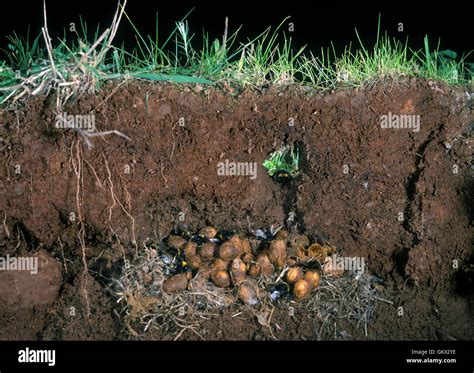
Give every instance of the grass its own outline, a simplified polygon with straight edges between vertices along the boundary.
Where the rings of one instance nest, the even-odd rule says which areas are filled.
[[[272,177],[282,173],[291,177],[296,177],[299,173],[299,151],[297,147],[289,146],[285,146],[280,149],[272,153],[268,159],[263,162],[263,166],[267,169],[270,176]]]
[[[333,48],[322,49],[318,55],[305,52],[305,48],[295,49],[291,38],[280,30],[286,19],[274,30],[268,28],[254,38],[243,42],[238,39],[240,28],[230,34],[226,18],[222,39],[212,39],[204,31],[198,51],[192,46],[195,36],[190,33],[186,14],[164,40],[160,40],[158,14],[156,16],[155,36],[144,36],[125,12],[126,0],[119,3],[111,26],[102,32],[97,29],[90,41],[86,23],[81,20],[74,42],[68,42],[65,36],[53,42],[48,32],[46,6],[44,6],[44,26],[41,33],[30,41],[30,34],[24,38],[15,34],[7,38],[6,60],[0,62],[0,106],[12,104],[23,98],[43,94],[56,93],[58,108],[72,97],[97,91],[105,80],[140,79],[181,83],[213,84],[225,82],[243,87],[259,88],[264,86],[298,84],[324,91],[343,86],[360,86],[374,83],[386,78],[397,79],[408,76],[414,76],[433,79],[452,84],[465,84],[471,82],[474,68],[473,64],[466,63],[466,56],[459,58],[451,51],[441,51],[438,46],[432,50],[427,36],[423,50],[411,50],[408,44],[381,34],[380,19],[378,24],[376,44],[370,48],[364,45],[357,31],[358,47],[354,48],[350,44],[339,57]],[[113,43],[116,32],[123,18],[127,19],[135,33],[136,47],[130,51]]]

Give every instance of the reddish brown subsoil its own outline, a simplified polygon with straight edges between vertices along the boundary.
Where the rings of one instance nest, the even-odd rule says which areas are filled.
[[[0,143],[2,154],[0,193],[0,255],[29,255],[41,248],[61,262],[63,275],[57,297],[46,305],[23,300],[24,306],[13,311],[0,302],[0,339],[105,339],[128,338],[116,315],[115,302],[104,290],[103,281],[120,267],[122,256],[134,253],[133,237],[139,248],[147,238],[157,240],[170,231],[185,211],[185,223],[195,230],[206,224],[242,231],[283,224],[294,211],[297,230],[337,246],[340,255],[365,257],[370,272],[384,279],[383,297],[394,304],[378,302],[376,319],[369,325],[368,336],[347,324],[347,333],[334,338],[403,339],[473,339],[474,333],[472,288],[458,270],[472,261],[473,181],[470,165],[472,149],[468,141],[468,131],[473,119],[467,90],[415,79],[402,82],[387,82],[357,90],[341,90],[324,95],[293,89],[234,93],[218,90],[132,82],[118,87],[110,85],[96,95],[80,97],[63,110],[73,115],[94,112],[98,131],[115,129],[130,137],[129,141],[117,135],[92,138],[93,147],[89,150],[76,132],[55,128],[54,98],[33,98],[18,110],[1,112]],[[202,324],[206,339],[269,339],[268,331],[246,312],[234,318],[225,313]],[[289,143],[298,143],[302,151],[301,176],[285,186],[273,181],[261,165],[271,152]],[[300,309],[293,318],[278,309],[273,317],[281,328],[275,332],[278,339],[316,339],[315,326]],[[380,116],[390,113],[421,115],[421,131],[380,129]],[[258,162],[258,178],[217,175],[217,163],[226,160],[238,162]],[[90,275],[83,275],[80,221],[81,215]],[[163,335],[150,333],[145,338],[158,339]],[[183,333],[182,338],[198,338],[191,333]],[[458,261],[460,268],[453,268],[453,261]],[[88,304],[83,300],[86,287]]]

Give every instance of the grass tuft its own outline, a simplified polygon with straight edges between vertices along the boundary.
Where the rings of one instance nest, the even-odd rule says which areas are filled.
[[[285,146],[280,149],[272,153],[268,159],[263,162],[263,166],[267,169],[269,174],[271,177],[275,176],[280,173],[284,173],[293,178],[299,175],[299,150],[297,146]]]
[[[281,31],[286,19],[273,31],[270,27],[254,38],[241,43],[238,39],[240,28],[230,34],[226,18],[222,39],[212,39],[204,32],[201,39],[201,49],[196,49],[192,46],[196,35],[191,34],[187,19],[189,12],[177,23],[170,34],[161,42],[159,35],[159,21],[157,12],[155,36],[143,36],[124,10],[127,0],[120,0],[111,26],[101,32],[98,27],[89,41],[87,24],[80,19],[80,31],[76,31],[76,40],[68,42],[64,36],[53,41],[48,33],[46,9],[44,4],[44,26],[41,33],[30,41],[29,31],[26,38],[14,34],[7,37],[6,59],[0,62],[0,106],[10,105],[34,95],[56,93],[58,108],[71,98],[96,91],[105,80],[141,79],[179,83],[191,83],[209,84],[226,82],[243,87],[259,88],[271,85],[277,86],[299,84],[323,91],[343,86],[356,87],[386,79],[399,79],[410,76],[432,79],[451,84],[471,84],[474,71],[474,64],[466,62],[467,55],[460,58],[453,51],[440,49],[440,44],[433,50],[427,36],[422,50],[413,50],[408,47],[408,40],[403,42],[382,33],[379,18],[375,45],[370,48],[365,45],[357,31],[358,48],[354,48],[350,44],[339,57],[333,49],[321,50],[319,54],[305,53],[305,48],[295,49],[291,38]],[[127,20],[135,33],[136,47],[130,51],[112,42],[123,17]]]

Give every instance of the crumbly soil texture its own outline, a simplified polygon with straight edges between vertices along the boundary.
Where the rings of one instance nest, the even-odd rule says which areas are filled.
[[[380,279],[375,317],[365,330],[349,324],[325,338],[386,340],[390,339],[467,340],[474,338],[472,278],[473,246],[474,183],[471,166],[472,150],[469,138],[470,125],[474,122],[469,88],[448,86],[432,81],[409,79],[397,82],[387,81],[357,89],[340,89],[324,95],[299,88],[271,88],[257,92],[128,81],[118,85],[110,84],[94,95],[84,95],[69,102],[62,110],[71,115],[94,113],[96,131],[119,131],[96,137],[84,136],[76,130],[56,128],[56,101],[54,97],[33,97],[14,110],[3,109],[0,116],[0,257],[39,257],[40,273],[37,277],[16,271],[0,271],[0,339],[97,340],[137,338],[160,339],[166,336],[159,331],[131,336],[120,317],[120,306],[106,288],[109,280],[120,275],[125,264],[150,241],[158,242],[178,224],[185,224],[194,230],[210,225],[247,234],[280,225],[336,247],[339,256],[364,258],[367,272]],[[272,317],[272,333],[243,304],[214,313],[199,324],[200,335],[212,340],[317,339],[320,325],[309,317],[303,304],[295,304],[294,316],[276,305]],[[279,183],[269,176],[262,164],[274,150],[293,143],[300,149],[300,175],[287,183]],[[419,130],[381,127],[381,117],[388,114],[419,117]],[[219,175],[218,165],[227,162],[257,162],[257,175]],[[193,332],[184,330],[181,339],[201,339]]]

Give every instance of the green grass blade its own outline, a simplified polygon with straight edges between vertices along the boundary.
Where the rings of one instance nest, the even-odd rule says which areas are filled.
[[[135,73],[130,75],[133,77],[138,78],[155,81],[169,81],[177,83],[192,83],[209,84],[213,84],[213,82],[207,79],[190,76],[179,75],[165,74],[143,73]]]

